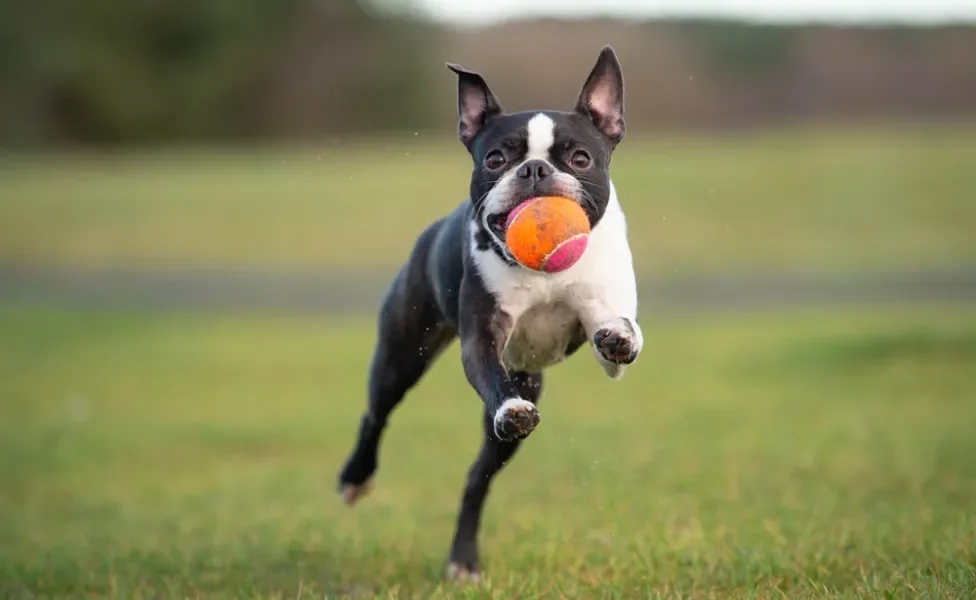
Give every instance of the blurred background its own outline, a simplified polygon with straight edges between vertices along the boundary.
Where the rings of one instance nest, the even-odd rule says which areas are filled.
[[[756,0],[736,3],[550,2],[473,4],[446,0],[118,1],[87,3],[51,0],[35,7],[8,1],[0,27],[0,135],[2,145],[0,259],[11,282],[18,267],[105,269],[173,268],[283,276],[323,268],[328,277],[355,277],[362,294],[340,285],[356,307],[368,303],[403,258],[420,228],[464,199],[469,161],[455,137],[455,79],[443,64],[451,60],[483,73],[508,110],[571,107],[601,45],[614,45],[626,72],[628,138],[616,160],[614,174],[631,221],[638,265],[647,284],[705,275],[838,274],[967,270],[976,255],[972,122],[976,112],[976,10],[967,2],[906,3],[810,1],[785,7]],[[301,281],[266,286],[297,291]],[[326,292],[305,288],[293,300]]]
[[[471,162],[456,137],[456,81],[446,61],[482,72],[506,109],[571,108],[601,46],[613,45],[625,71],[628,135],[615,154],[612,174],[630,225],[646,344],[641,362],[613,389],[584,352],[549,378],[544,422],[489,502],[487,551],[503,574],[545,543],[562,558],[539,569],[590,564],[594,594],[629,540],[644,540],[642,576],[620,584],[693,589],[847,589],[902,581],[944,597],[972,585],[974,526],[968,501],[976,492],[976,150],[976,4],[965,0],[670,1],[262,0],[0,0],[0,468],[0,592],[117,594],[141,587],[186,595],[251,586],[230,595],[297,594],[360,588],[427,597],[444,553],[464,472],[476,451],[479,408],[451,350],[394,418],[375,498],[352,514],[323,500],[350,445],[364,401],[376,306],[420,230],[464,200]],[[954,585],[937,570],[902,570],[931,558],[913,547],[971,567]],[[493,528],[506,501],[520,504],[522,529]],[[616,411],[597,409],[590,399],[613,392]],[[882,579],[859,578],[848,558]],[[702,574],[688,564],[726,564]]]

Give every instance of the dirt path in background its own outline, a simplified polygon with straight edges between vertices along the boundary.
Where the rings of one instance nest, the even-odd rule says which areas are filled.
[[[148,270],[29,267],[0,263],[0,303],[114,309],[325,311],[330,312],[374,313],[392,273],[340,273],[335,271],[191,270],[170,269]],[[949,270],[928,270],[852,276],[801,274],[738,275],[659,279],[645,278],[641,290],[641,312],[668,311],[736,311],[853,305],[976,304],[976,267]]]

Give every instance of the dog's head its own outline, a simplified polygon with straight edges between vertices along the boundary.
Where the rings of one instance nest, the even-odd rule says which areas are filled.
[[[537,196],[563,196],[576,200],[584,209],[593,228],[600,221],[609,202],[611,193],[609,170],[611,154],[625,134],[622,72],[614,51],[608,46],[602,50],[582,89],[574,111],[534,111],[506,114],[481,75],[455,65],[448,65],[458,76],[458,135],[471,155],[474,163],[470,191],[480,235],[504,253],[505,224],[508,214],[524,201]]]

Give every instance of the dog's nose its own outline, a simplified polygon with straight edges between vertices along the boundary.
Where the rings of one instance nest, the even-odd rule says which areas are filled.
[[[522,164],[519,168],[516,173],[519,178],[532,180],[535,184],[551,176],[553,172],[553,167],[546,161],[537,159],[533,159]]]

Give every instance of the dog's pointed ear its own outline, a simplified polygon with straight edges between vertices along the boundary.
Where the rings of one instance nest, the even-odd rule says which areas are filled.
[[[623,139],[625,131],[624,116],[624,85],[622,71],[614,50],[609,46],[605,46],[601,51],[596,62],[583,87],[578,100],[576,111],[590,118],[599,130],[616,145]]]
[[[458,65],[449,63],[446,66],[458,76],[458,132],[460,140],[467,147],[489,119],[502,114],[502,108],[482,76],[475,72],[469,71]]]

